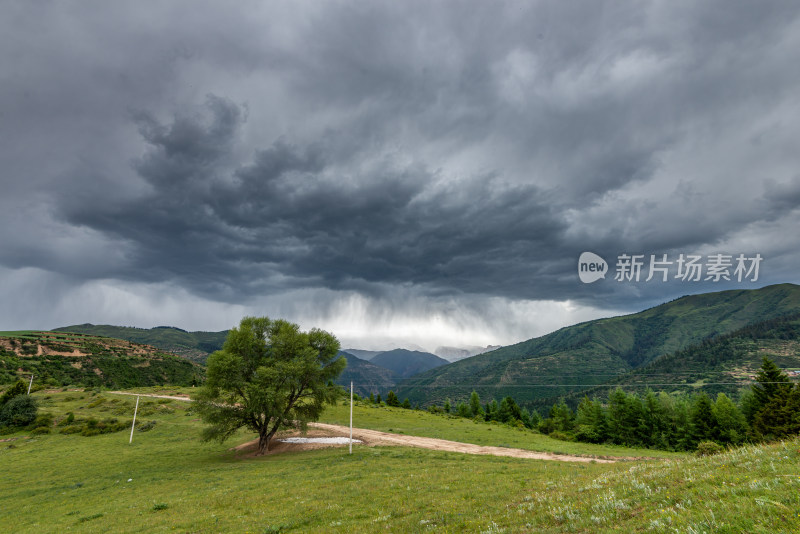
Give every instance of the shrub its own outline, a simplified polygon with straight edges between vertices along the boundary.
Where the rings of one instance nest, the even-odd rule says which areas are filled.
[[[31,426],[38,428],[39,427],[49,427],[53,426],[53,415],[49,413],[42,413],[37,415]]]
[[[145,423],[138,428],[138,431],[142,432],[146,432],[150,430],[156,425],[156,421],[152,420]]]
[[[96,399],[91,402],[86,406],[89,408],[94,408],[100,405],[106,401],[107,400],[103,397],[97,397]]]
[[[4,406],[5,404],[13,398],[26,393],[27,389],[26,385],[21,381],[17,381],[13,386],[4,392],[0,398],[0,407]]]
[[[38,407],[34,398],[27,395],[19,395],[8,401],[0,410],[0,426],[24,427],[33,422],[37,418]]]
[[[703,441],[698,444],[696,452],[696,456],[709,456],[717,454],[723,452],[724,450],[722,446],[712,441]]]
[[[49,427],[35,427],[31,432],[32,435],[37,435],[48,434],[52,433]]]
[[[88,419],[75,419],[73,424],[63,427],[60,431],[61,434],[80,434],[84,436],[91,436],[115,432],[123,430],[130,426],[130,421],[126,422],[121,422],[115,418],[110,418],[102,420],[98,420],[93,417]]]
[[[575,441],[574,437],[568,434],[558,430],[555,430],[549,433],[549,437],[560,440],[565,441]]]

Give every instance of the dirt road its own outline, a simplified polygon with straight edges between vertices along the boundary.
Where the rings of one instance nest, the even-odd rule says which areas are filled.
[[[169,399],[190,402],[192,401],[190,397],[186,396],[159,395],[155,394],[140,394],[128,392],[116,391],[109,391],[108,394],[113,394],[135,396],[158,398]]]
[[[521,449],[477,445],[440,439],[397,434],[365,429],[353,428],[353,438],[362,440],[368,445],[398,445],[469,454],[504,456],[518,458],[578,462],[612,463],[617,460],[602,458],[596,458],[530,451]],[[349,427],[337,425],[318,423],[310,423],[309,427],[327,431],[340,435],[349,436]]]

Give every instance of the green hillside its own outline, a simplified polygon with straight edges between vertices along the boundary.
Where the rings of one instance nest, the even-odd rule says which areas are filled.
[[[482,399],[499,398],[509,395],[521,403],[531,406],[541,404],[544,399],[553,398],[607,383],[615,377],[645,365],[662,355],[672,353],[714,336],[730,332],[753,323],[800,311],[800,286],[792,284],[779,284],[755,290],[735,290],[687,296],[635,314],[591,321],[564,328],[550,334],[469,358],[412,377],[398,385],[398,396],[410,398],[412,402],[442,404],[445,399],[466,400],[472,390],[477,390]]]
[[[722,392],[732,397],[750,383],[762,364],[762,358],[767,357],[779,367],[792,373],[800,369],[800,312],[786,316],[755,323],[663,356],[642,367],[608,381],[609,386],[587,390],[567,397],[568,404],[576,405],[584,395],[605,398],[611,386],[618,386],[627,391],[640,392],[646,388],[674,393],[683,393],[701,390],[712,396]],[[793,373],[790,378],[800,379]]]
[[[21,378],[27,380],[32,373],[35,377],[35,383],[56,386],[68,385],[89,387],[102,386],[121,388],[168,384],[188,386],[202,382],[204,372],[201,366],[178,356],[162,352],[149,346],[127,341],[78,333],[25,331],[25,332],[0,332],[0,383],[9,383]]]
[[[69,326],[54,329],[53,331],[72,332],[121,339],[143,344],[151,345],[162,350],[174,353],[204,365],[209,354],[222,348],[227,335],[227,331],[215,332],[206,332],[200,331],[190,332],[174,327],[157,327],[149,329],[108,325],[94,325],[86,324]]]
[[[347,359],[347,366],[336,381],[336,383],[349,388],[351,381],[354,383],[354,392],[359,395],[367,396],[371,393],[376,394],[382,393],[393,388],[397,381],[397,376],[393,371],[373,364],[367,361],[361,359],[347,352],[341,351],[338,353]]]

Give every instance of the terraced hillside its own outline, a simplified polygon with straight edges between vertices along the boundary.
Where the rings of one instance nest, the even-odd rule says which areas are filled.
[[[137,343],[151,345],[161,350],[179,355],[204,365],[209,354],[217,350],[221,349],[227,335],[227,331],[213,332],[198,331],[190,332],[176,327],[162,326],[149,329],[108,325],[95,325],[87,323],[54,329],[53,332],[71,332],[127,340]]]
[[[0,332],[0,381],[5,383],[35,375],[37,383],[56,385],[106,386],[120,388],[166,384],[183,385],[187,386],[200,383],[205,375],[202,367],[186,359],[159,350],[151,346],[123,340],[77,333],[33,331]]]

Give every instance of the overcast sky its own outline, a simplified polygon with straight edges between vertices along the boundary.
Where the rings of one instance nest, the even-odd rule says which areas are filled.
[[[146,327],[172,325],[191,330],[223,330],[246,314],[269,315],[331,330],[348,347],[377,349],[413,343],[422,347],[509,344],[584,320],[638,310],[691,293],[800,281],[800,5],[796,1],[512,2],[161,2],[0,1],[0,329],[50,328],[86,322]],[[676,279],[679,255],[699,255],[706,270],[714,254],[731,255],[730,281]],[[592,250],[609,262],[607,277],[587,285],[578,278],[578,256]],[[621,254],[644,255],[641,280],[614,280],[616,265]],[[758,270],[738,281],[734,273],[738,256],[761,257]],[[660,273],[645,283],[651,253],[672,263],[665,283]]]

